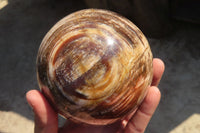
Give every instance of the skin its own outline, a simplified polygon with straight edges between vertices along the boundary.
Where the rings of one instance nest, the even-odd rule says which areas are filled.
[[[161,93],[157,87],[163,74],[165,67],[163,61],[159,59],[154,59],[153,62],[153,80],[151,85],[152,86],[148,88],[148,92],[144,100],[140,106],[133,112],[128,116],[121,120],[109,125],[101,126],[97,126],[81,124],[77,124],[72,122],[66,121],[66,122],[63,127],[58,128],[58,114],[54,111],[45,98],[41,92],[37,90],[30,90],[26,95],[27,100],[29,104],[32,108],[35,115],[35,130],[34,128],[35,133],[81,133],[115,133],[143,133],[145,130],[148,124],[158,105],[161,97]]]

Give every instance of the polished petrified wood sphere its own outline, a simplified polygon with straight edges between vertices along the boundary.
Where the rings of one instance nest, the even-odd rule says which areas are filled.
[[[147,87],[150,86],[152,79],[152,54],[148,43],[145,37],[139,29],[135,25],[125,18],[120,16],[115,13],[108,11],[96,9],[89,9],[87,10],[82,10],[69,15],[57,23],[46,35],[43,40],[39,49],[37,60],[37,73],[39,85],[43,93],[52,106],[63,116],[74,121],[98,125],[111,123],[122,118],[135,109],[142,101],[147,91]]]

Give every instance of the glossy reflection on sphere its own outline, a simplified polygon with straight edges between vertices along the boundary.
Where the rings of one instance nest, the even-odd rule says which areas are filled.
[[[146,38],[142,33],[135,25],[125,18],[120,16],[115,13],[108,11],[96,9],[88,9],[86,10],[82,10],[69,15],[57,23],[46,35],[43,40],[39,49],[37,60],[37,73],[39,85],[44,95],[55,109],[62,115],[67,118],[77,122],[81,122],[90,124],[101,125],[108,124],[122,118],[135,109],[142,101],[147,91],[147,87],[150,86],[152,79],[152,54]]]

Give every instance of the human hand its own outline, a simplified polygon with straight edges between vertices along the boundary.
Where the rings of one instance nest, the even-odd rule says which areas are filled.
[[[143,133],[145,130],[159,103],[161,95],[159,90],[157,87],[164,71],[164,63],[159,59],[154,59],[153,62],[153,80],[151,85],[152,86],[147,89],[149,89],[147,94],[141,105],[133,112],[128,116],[122,120],[116,122],[112,124],[103,126],[99,126],[80,124],[75,123],[67,121],[62,128],[58,128],[58,114],[54,111],[45,98],[41,92],[37,90],[30,90],[26,95],[27,100],[29,104],[32,108],[34,112],[35,116],[35,133],[89,133],[119,133],[123,132],[128,133]]]

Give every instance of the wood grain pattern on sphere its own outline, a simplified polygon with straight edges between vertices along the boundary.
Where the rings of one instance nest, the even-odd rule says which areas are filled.
[[[111,123],[118,119],[123,117],[135,109],[142,101],[146,93],[147,87],[151,84],[152,78],[152,54],[148,43],[145,37],[139,29],[127,19],[109,11],[93,9],[86,10],[82,10],[69,15],[57,23],[47,34],[43,40],[39,49],[37,61],[37,65],[38,81],[41,89],[48,100],[57,111],[64,116],[75,121],[98,125]]]

